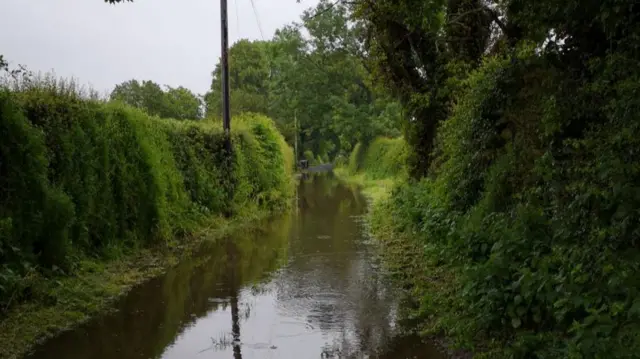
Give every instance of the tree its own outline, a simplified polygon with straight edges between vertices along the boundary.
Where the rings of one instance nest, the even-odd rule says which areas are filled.
[[[115,86],[110,96],[111,100],[121,101],[135,107],[143,109],[150,114],[165,118],[184,119],[200,119],[202,116],[201,102],[199,98],[189,90],[183,87],[173,88],[165,85],[166,91],[159,85],[151,81],[144,81],[141,83],[136,80],[131,80]]]
[[[492,42],[507,30],[496,11],[493,3],[481,0],[430,0],[421,2],[384,0],[375,2],[360,0],[355,2],[354,9],[355,16],[363,28],[365,52],[369,54],[369,66],[376,77],[386,84],[402,102],[409,115],[417,120],[407,124],[406,136],[413,150],[410,172],[416,177],[425,176],[429,167],[438,125],[448,117],[451,106],[451,93],[450,80],[469,69],[476,67]]]
[[[266,50],[269,42],[259,41],[240,40],[229,49],[229,67],[230,97],[232,114],[243,112],[254,112],[268,114],[267,94],[270,71]],[[206,96],[207,116],[218,116],[222,113],[221,94],[221,66],[219,62],[214,69],[211,90]]]
[[[203,118],[202,103],[199,97],[189,90],[181,86],[176,88],[166,86],[165,99],[168,105],[168,117],[178,119],[198,119]]]
[[[306,11],[302,17],[302,22],[288,25],[278,30],[270,41],[253,41],[243,40],[233,44],[229,51],[231,98],[231,110],[233,114],[246,111],[263,113],[274,119],[287,140],[292,143],[295,137],[294,114],[297,119],[297,126],[300,155],[307,150],[321,157],[333,157],[340,153],[346,154],[358,142],[365,142],[379,135],[397,134],[394,121],[372,122],[380,121],[389,101],[396,102],[382,89],[372,90],[370,77],[363,62],[361,34],[363,29],[349,20],[349,10],[345,5],[332,3],[324,0],[315,9]],[[219,116],[221,108],[220,64],[215,68],[210,92],[206,96],[207,115]],[[305,31],[309,37],[302,36]]]

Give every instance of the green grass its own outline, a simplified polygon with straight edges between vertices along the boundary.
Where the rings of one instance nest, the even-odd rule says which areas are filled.
[[[371,179],[364,173],[351,174],[349,170],[342,167],[334,168],[334,172],[339,179],[344,183],[348,185],[358,187],[363,194],[371,201],[374,203],[384,200],[388,197],[398,180],[399,179],[391,177],[380,179]]]

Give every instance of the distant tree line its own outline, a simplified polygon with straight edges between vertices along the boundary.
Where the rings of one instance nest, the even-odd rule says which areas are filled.
[[[110,100],[115,101],[121,101],[132,106],[140,108],[144,110],[151,115],[182,120],[197,120],[203,118],[203,105],[200,97],[189,90],[181,86],[176,88],[164,85],[164,89],[159,85],[152,81],[143,81],[131,80],[117,85],[111,93]]]

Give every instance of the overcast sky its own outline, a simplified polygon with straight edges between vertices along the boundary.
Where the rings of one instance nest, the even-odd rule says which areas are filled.
[[[54,70],[58,76],[77,78],[81,83],[90,85],[100,92],[111,90],[115,84],[131,79],[148,80],[172,86],[184,86],[197,93],[204,93],[209,89],[212,71],[220,55],[220,23],[219,0],[136,0],[132,3],[109,5],[100,0],[2,0],[0,23],[0,53],[13,65],[22,64],[34,72]],[[265,39],[270,39],[277,28],[298,20],[303,10],[316,4],[318,0],[303,0],[299,3],[294,0],[254,0]],[[250,0],[228,0],[230,43],[241,38],[262,39]]]

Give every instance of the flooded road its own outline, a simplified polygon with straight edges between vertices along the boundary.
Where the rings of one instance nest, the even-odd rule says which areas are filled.
[[[410,337],[399,337],[396,321],[399,294],[382,274],[373,245],[366,236],[362,221],[367,203],[359,193],[339,183],[329,175],[317,175],[301,181],[298,192],[298,207],[292,213],[264,223],[259,230],[237,234],[226,240],[205,244],[198,253],[161,276],[145,283],[134,289],[116,305],[116,311],[96,319],[73,331],[67,332],[41,346],[30,358],[109,359],[157,358],[173,359],[196,358],[283,358],[287,359],[322,358],[444,358],[430,346]]]

